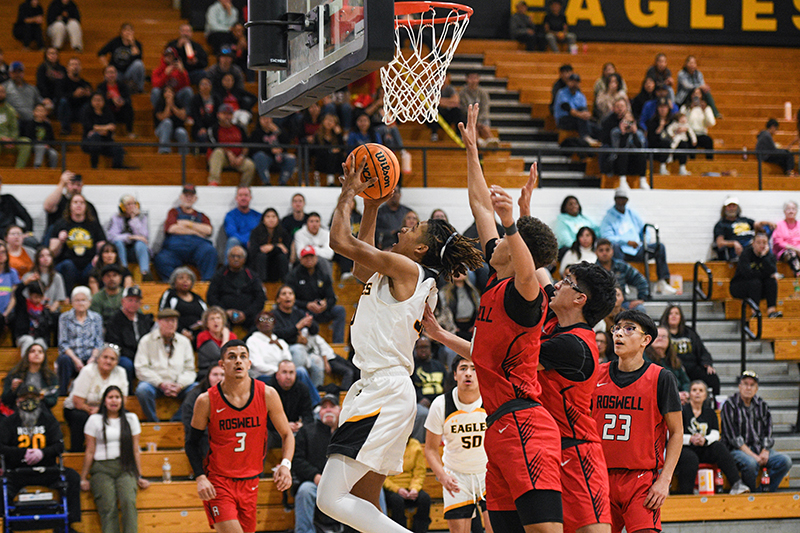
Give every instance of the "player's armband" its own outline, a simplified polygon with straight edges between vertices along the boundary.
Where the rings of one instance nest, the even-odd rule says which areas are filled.
[[[201,475],[205,475],[203,464],[203,459],[201,451],[201,444],[205,431],[191,427],[189,435],[185,445],[186,454],[193,471],[195,478]]]

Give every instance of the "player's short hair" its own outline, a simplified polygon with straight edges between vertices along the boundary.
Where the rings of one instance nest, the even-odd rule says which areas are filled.
[[[522,216],[516,223],[519,233],[529,250],[537,268],[549,265],[557,259],[558,246],[557,240],[550,227],[537,218],[529,216]]]
[[[249,349],[245,342],[239,339],[232,339],[225,343],[220,349],[220,358],[224,358],[225,355],[228,349],[231,348],[240,346],[245,348],[249,357]]]
[[[463,357],[459,355],[456,355],[453,360],[451,364],[451,370],[453,374],[455,374],[457,370],[458,367],[462,361],[469,362],[471,362],[470,361]]]
[[[599,238],[595,244],[595,250],[601,246],[607,245],[613,247],[611,241],[606,238]]]
[[[647,346],[648,348],[658,336],[657,328],[652,318],[648,315],[640,311],[632,310],[625,310],[616,315],[614,321],[616,325],[623,321],[633,322],[640,326],[646,335],[650,335],[651,339]]]
[[[616,301],[615,289],[616,281],[615,275],[598,264],[582,261],[581,263],[570,265],[570,272],[579,288],[585,292],[587,298],[582,310],[583,315],[587,323],[592,327],[610,313],[614,308]]]

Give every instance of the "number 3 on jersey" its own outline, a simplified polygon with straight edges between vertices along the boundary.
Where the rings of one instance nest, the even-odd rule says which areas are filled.
[[[606,414],[605,417],[606,422],[603,427],[602,440],[609,440],[628,441],[630,438],[631,415],[625,414]],[[620,430],[622,434],[617,434]],[[619,427],[617,427],[618,421],[619,423]]]
[[[245,441],[247,434],[246,432],[238,432],[234,435],[239,438],[238,442],[238,446],[232,451],[236,452],[241,452],[245,451]]]

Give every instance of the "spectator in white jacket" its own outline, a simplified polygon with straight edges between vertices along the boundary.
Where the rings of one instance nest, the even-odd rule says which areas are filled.
[[[291,260],[294,264],[299,258],[300,252],[307,246],[312,246],[318,258],[318,267],[323,272],[332,276],[331,260],[333,259],[334,252],[329,243],[329,231],[321,226],[321,219],[319,214],[315,212],[311,212],[308,216],[305,225],[299,230],[294,235],[291,254]]]

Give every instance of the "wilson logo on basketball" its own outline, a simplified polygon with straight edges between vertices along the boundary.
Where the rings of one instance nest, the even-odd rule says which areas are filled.
[[[375,156],[375,158],[378,162],[380,164],[380,168],[384,184],[383,187],[385,188],[389,188],[391,184],[391,179],[390,174],[391,170],[391,166],[388,161],[385,152],[378,152]]]

